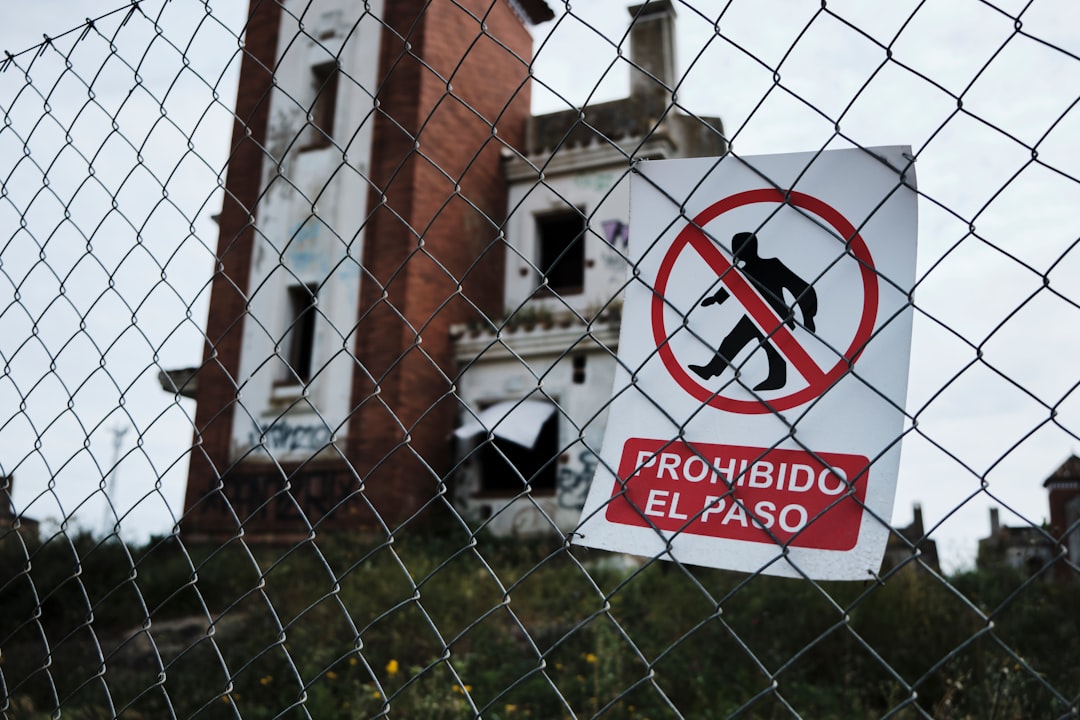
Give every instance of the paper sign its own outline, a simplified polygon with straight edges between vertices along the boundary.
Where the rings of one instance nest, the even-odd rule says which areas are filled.
[[[602,454],[575,538],[576,544],[733,570],[820,579],[868,579],[881,567],[895,492],[909,360],[917,225],[914,171],[908,148],[891,147],[756,157],[642,162],[631,180],[630,254],[635,278],[626,291],[616,380]]]

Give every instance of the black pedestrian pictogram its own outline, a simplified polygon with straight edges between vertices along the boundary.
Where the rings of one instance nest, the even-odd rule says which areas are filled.
[[[656,271],[650,308],[653,343],[668,375],[690,396],[718,410],[749,415],[780,412],[808,403],[835,386],[852,368],[872,338],[877,323],[879,300],[878,277],[872,255],[858,231],[840,212],[815,197],[792,190],[761,188],[740,192],[717,201],[695,216],[681,231],[664,254]],[[800,306],[804,326],[816,334],[825,328],[814,328],[818,297],[803,280],[777,258],[760,259],[753,233],[746,233],[742,242],[732,243],[740,248],[740,258],[722,251],[717,242],[702,229],[732,210],[758,205],[789,205],[821,220],[839,238],[846,238],[845,245],[858,266],[862,302],[855,309],[859,320],[849,340],[833,325],[830,338],[821,338],[834,348],[846,347],[831,366],[821,366],[787,325],[795,323],[794,306]],[[688,268],[702,261],[724,287],[724,292],[713,293],[711,305],[733,297],[738,310],[747,316],[741,335],[734,328],[720,361],[713,360],[692,370],[687,358],[677,355],[672,337],[685,322],[685,314],[676,311],[669,297],[677,264],[685,256]],[[724,372],[738,351],[756,339],[760,346],[767,342],[806,384],[793,389],[787,380],[788,368],[776,371],[785,376],[758,388],[765,389],[774,383],[788,392],[747,399],[729,395],[701,382],[704,372],[707,380]],[[806,244],[796,237],[784,242],[792,251]],[[753,260],[754,270],[739,269],[733,264],[746,265]],[[785,292],[795,300],[784,302]]]
[[[751,232],[739,232],[732,237],[733,266],[739,269],[775,312],[780,320],[791,328],[795,328],[795,311],[784,298],[785,289],[793,296],[802,316],[802,325],[811,332],[815,331],[814,317],[817,312],[817,296],[814,288],[777,258],[763,258],[759,256],[757,236]],[[768,377],[753,388],[757,391],[777,390],[784,387],[787,381],[787,361],[749,315],[743,315],[732,330],[725,336],[713,358],[705,365],[688,365],[689,369],[704,380],[720,375],[734,360],[737,354],[750,343],[757,340],[768,358]],[[699,304],[703,307],[722,304],[731,294],[722,286]]]

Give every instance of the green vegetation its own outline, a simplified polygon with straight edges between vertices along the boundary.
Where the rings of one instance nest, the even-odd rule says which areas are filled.
[[[1023,718],[1067,716],[1080,693],[1078,582],[1029,579],[1006,572],[970,572],[944,580],[911,564],[872,584],[825,584],[723,573],[659,562],[640,564],[551,541],[501,540],[446,531],[437,537],[404,532],[393,543],[362,536],[323,537],[288,549],[248,548],[238,540],[217,547],[188,547],[170,537],[137,549],[81,536],[27,546],[14,532],[0,537],[0,711],[5,720],[36,720],[57,715],[76,720],[186,718],[470,718],[654,718],[793,717],[836,718]]]

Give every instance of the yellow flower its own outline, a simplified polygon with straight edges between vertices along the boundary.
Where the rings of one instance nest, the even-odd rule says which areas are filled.
[[[392,659],[386,664],[385,668],[387,673],[392,676],[396,675],[399,671],[399,664],[396,659]]]
[[[597,656],[593,653],[590,652],[585,655],[585,659],[587,663],[593,664],[597,662]]]
[[[380,692],[378,691],[373,691],[372,696],[373,698],[377,700],[381,698],[382,697]]]
[[[329,680],[333,680],[337,679],[338,676],[336,672],[332,671],[327,671],[326,676]]]
[[[269,685],[273,679],[271,675],[267,675],[260,678],[259,683],[264,686]]]
[[[504,708],[505,712],[509,714],[516,712],[517,708],[516,704],[506,704]]]
[[[349,665],[352,666],[356,666],[358,663],[358,659],[355,657],[350,657],[349,661]]]
[[[452,687],[453,692],[460,694],[468,693],[472,691],[472,686],[467,684],[463,688],[456,684],[455,683]]]

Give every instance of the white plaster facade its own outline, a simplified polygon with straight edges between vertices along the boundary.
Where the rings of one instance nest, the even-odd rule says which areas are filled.
[[[632,73],[629,99],[532,118],[526,155],[507,153],[504,167],[509,185],[504,278],[505,318],[492,318],[493,328],[455,328],[455,354],[460,370],[456,386],[462,409],[458,428],[472,426],[487,408],[504,409],[521,400],[552,402],[558,437],[551,448],[534,447],[535,454],[555,464],[554,478],[528,474],[494,466],[487,459],[497,442],[500,423],[511,422],[513,410],[502,417],[484,417],[489,432],[458,439],[455,503],[467,518],[503,535],[571,532],[577,523],[598,460],[614,381],[623,289],[633,278],[627,256],[630,224],[629,185],[635,164],[641,160],[721,154],[726,150],[719,119],[688,117],[673,107],[670,91],[674,86],[674,7],[669,1],[653,2],[628,8],[634,23],[630,34],[632,62],[643,71]],[[577,210],[585,219],[582,286],[556,292],[546,285],[540,237],[542,218]],[[510,478],[487,478],[492,467]]]
[[[346,0],[285,0],[278,47],[286,49],[276,68],[276,89],[271,99],[262,182],[265,192],[255,212],[258,224],[248,290],[250,310],[245,326],[238,380],[242,409],[236,413],[232,431],[233,459],[286,462],[308,460],[314,453],[335,455],[334,440],[347,434],[353,373],[352,338],[346,335],[356,325],[367,197],[374,105],[369,89],[376,87],[383,0],[371,0],[369,13],[357,20],[353,2]],[[290,285],[314,287],[317,300],[310,359],[311,375],[305,384],[287,366],[291,327],[295,319],[289,296]],[[340,62],[332,128],[348,128],[348,135],[339,131],[329,143],[311,123],[320,78],[319,69]],[[297,36],[298,22],[302,22],[305,32]]]
[[[580,148],[564,153],[573,157],[557,157],[542,174],[531,165],[519,159],[507,159],[510,213],[506,226],[508,248],[504,279],[506,313],[510,315],[529,303],[533,314],[542,311],[555,315],[570,311],[586,316],[596,314],[620,292],[626,280],[627,264],[625,258],[629,212],[629,163],[614,152],[594,148]],[[586,217],[584,287],[580,294],[546,293],[538,268],[539,262],[537,218],[555,212],[565,211],[575,208]],[[621,232],[615,231],[609,223],[622,223]]]
[[[510,184],[504,281],[507,322],[497,332],[457,328],[456,358],[463,371],[458,380],[463,425],[486,408],[505,401],[538,400],[554,403],[558,434],[554,488],[491,491],[486,486],[480,454],[485,436],[457,440],[460,462],[454,502],[469,520],[485,523],[497,535],[527,535],[548,532],[564,533],[576,527],[601,446],[614,379],[621,310],[621,293],[627,281],[629,268],[626,258],[629,216],[629,154],[608,146],[567,149],[549,162],[542,175],[534,165],[518,157],[507,158],[506,169]],[[539,270],[538,217],[576,207],[586,218],[584,283],[581,293],[555,294],[545,290]]]
[[[504,401],[537,400],[554,403],[558,433],[554,488],[512,491],[486,489],[479,454],[484,435],[458,441],[462,463],[455,490],[455,503],[470,519],[489,522],[491,530],[502,535],[534,534],[558,528],[561,533],[577,524],[603,436],[615,367],[613,356],[618,334],[617,324],[604,322],[583,338],[582,326],[521,328],[501,333],[497,340],[487,333],[462,337],[458,343],[459,360],[470,367],[461,377],[457,389],[467,408],[462,415],[463,423],[485,408]],[[574,383],[574,358],[584,358],[586,383]]]

